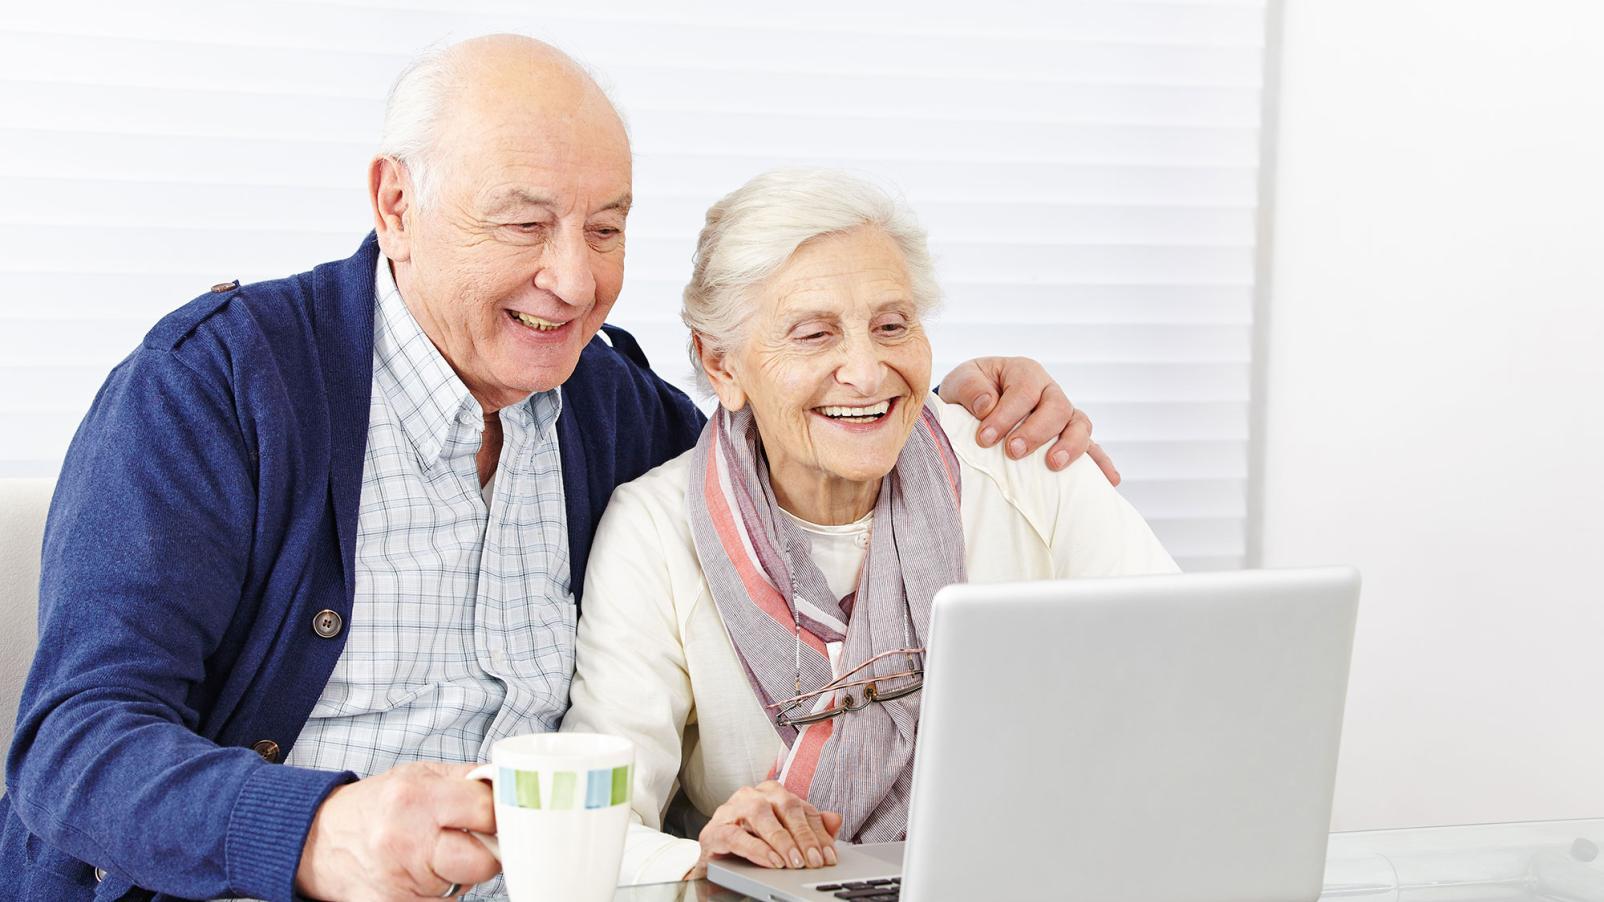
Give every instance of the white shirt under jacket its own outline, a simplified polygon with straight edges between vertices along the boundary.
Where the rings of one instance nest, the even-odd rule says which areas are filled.
[[[688,520],[686,494],[689,452],[616,489],[600,522],[591,556],[577,638],[577,669],[563,730],[608,733],[629,737],[637,746],[631,824],[619,880],[626,885],[680,880],[699,858],[699,843],[660,832],[664,810],[680,786],[696,809],[708,816],[739,788],[765,781],[783,747],[745,677],[698,561]],[[1047,470],[1041,450],[1022,461],[1009,460],[1000,446],[982,449],[975,441],[978,422],[960,406],[938,403],[940,418],[961,463],[963,529],[968,578],[971,582],[1167,573],[1178,569],[1138,512],[1118,494],[1090,459],[1083,456],[1061,474]],[[815,558],[827,546],[836,560],[818,562],[834,584],[839,578],[841,543],[814,536]],[[858,530],[830,527],[848,541]]]

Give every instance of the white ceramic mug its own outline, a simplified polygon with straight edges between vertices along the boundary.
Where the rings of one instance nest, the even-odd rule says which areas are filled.
[[[492,783],[498,835],[480,837],[501,862],[507,891],[514,902],[608,902],[614,898],[629,818],[635,748],[628,739],[603,734],[553,733],[521,735],[500,740],[492,746],[490,762],[475,769],[467,777]]]

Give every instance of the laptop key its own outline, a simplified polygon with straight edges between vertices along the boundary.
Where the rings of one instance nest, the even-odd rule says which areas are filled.
[[[853,900],[869,900],[888,895],[884,887],[868,887],[853,889],[845,889],[834,894],[834,898]]]
[[[843,885],[839,883],[830,883],[815,886],[814,889],[820,892],[831,892],[842,889]]]

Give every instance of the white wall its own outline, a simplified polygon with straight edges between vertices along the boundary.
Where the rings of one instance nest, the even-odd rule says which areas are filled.
[[[690,383],[678,302],[707,205],[760,171],[777,165],[845,167],[899,185],[928,228],[947,305],[932,329],[938,374],[975,354],[1021,353],[1041,359],[1095,417],[1099,438],[1121,463],[1123,490],[1187,569],[1237,568],[1245,561],[1264,0],[1192,0],[1184,3],[1012,0],[814,0],[804,6],[723,0],[542,4],[501,0],[259,0],[246,4],[182,0],[0,3],[0,476],[54,476],[72,433],[107,372],[162,314],[220,281],[270,279],[348,255],[371,226],[363,173],[377,137],[385,89],[410,56],[428,44],[504,29],[542,35],[599,69],[630,121],[636,160],[627,281],[612,319],[634,332],[666,378]]]
[[[1285,11],[1269,331],[1263,534],[1266,566],[1351,561],[1366,577],[1336,808],[1336,828],[1604,815],[1604,412],[1604,9],[1591,2],[1430,2],[1426,0],[1289,0]]]

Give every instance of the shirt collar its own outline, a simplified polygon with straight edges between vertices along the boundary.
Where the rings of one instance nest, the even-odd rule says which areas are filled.
[[[387,259],[381,252],[376,266],[375,363],[378,386],[392,406],[404,432],[426,464],[438,459],[454,426],[483,431],[482,408],[417,323],[399,293]]]
[[[483,432],[483,409],[411,314],[396,285],[388,259],[381,253],[376,264],[375,364],[381,388],[395,409],[404,432],[426,464],[440,458],[454,429],[463,429],[476,433]],[[530,399],[503,410],[504,441],[511,441],[531,428],[542,439],[554,434],[553,427],[563,407],[559,388],[532,395]]]

